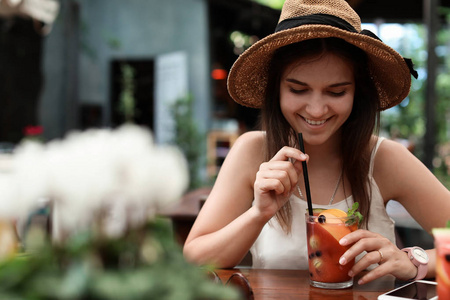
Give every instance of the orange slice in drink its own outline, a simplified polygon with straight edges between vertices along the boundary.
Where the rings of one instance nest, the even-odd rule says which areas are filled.
[[[347,217],[347,213],[345,211],[338,209],[327,209],[323,211],[322,212],[321,214],[325,213],[330,214],[335,217],[339,218],[343,218]]]
[[[341,219],[347,217],[347,213],[339,209],[328,209],[319,213],[325,217],[325,221],[322,225],[325,230],[326,230],[338,241],[353,230],[345,225],[345,219]]]
[[[347,217],[347,213],[339,209],[328,209],[320,212],[320,215],[326,216],[325,217],[327,221],[326,223],[344,223],[344,220],[343,220],[339,218],[343,218]]]

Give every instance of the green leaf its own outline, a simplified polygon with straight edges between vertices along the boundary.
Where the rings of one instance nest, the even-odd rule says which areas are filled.
[[[24,254],[0,263],[0,299],[16,300],[21,299],[57,299],[62,300],[85,299],[118,300],[122,299],[139,300],[165,299],[169,300],[224,299],[239,299],[239,293],[231,287],[215,283],[208,278],[204,270],[187,262],[184,258],[181,246],[175,241],[172,224],[163,218],[156,218],[140,228],[130,229],[123,237],[110,239],[91,232],[79,232],[61,244],[51,244],[49,240],[42,250]]]
[[[346,222],[353,225],[353,220],[356,219],[358,220],[358,225],[362,223],[363,218],[362,214],[358,211],[357,211],[359,207],[359,203],[358,202],[354,202],[351,209],[350,207],[346,215],[351,219]]]

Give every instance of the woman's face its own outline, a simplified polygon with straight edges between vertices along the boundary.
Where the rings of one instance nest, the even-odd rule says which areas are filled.
[[[338,56],[331,54],[326,54],[318,59],[309,59],[297,61],[286,68],[282,75],[280,85],[280,104],[282,113],[291,126],[298,132],[302,132],[305,143],[312,145],[319,145],[327,142],[330,138],[337,137],[336,134],[349,116],[352,110],[355,91],[355,84],[353,68],[350,64]]]

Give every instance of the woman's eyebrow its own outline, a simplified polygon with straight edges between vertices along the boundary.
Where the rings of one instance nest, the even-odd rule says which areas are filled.
[[[354,84],[352,82],[348,82],[346,81],[344,82],[335,83],[328,86],[331,87],[331,88],[345,86]],[[289,82],[299,85],[306,86],[308,86],[308,84],[293,78],[287,78],[286,81]]]
[[[337,87],[350,85],[354,84],[351,82],[343,82],[339,83],[336,83],[329,86],[330,87]]]
[[[291,78],[287,78],[286,81],[289,82],[300,85],[307,86],[309,85],[305,83],[295,79]]]

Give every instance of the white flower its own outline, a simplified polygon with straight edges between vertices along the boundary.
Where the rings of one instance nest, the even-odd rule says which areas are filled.
[[[3,219],[8,218],[16,219],[25,218],[29,212],[36,208],[40,204],[38,200],[42,195],[45,195],[48,188],[45,173],[46,166],[43,157],[44,150],[42,146],[36,143],[26,142],[14,155],[9,158],[10,162],[8,169],[1,173],[0,180],[0,215]]]
[[[83,132],[71,132],[65,139],[50,142],[46,145],[28,142],[20,146],[13,156],[13,167],[10,173],[0,174],[0,216],[24,216],[37,206],[39,199],[46,198],[52,203],[54,211],[55,238],[58,239],[61,232],[65,234],[92,226],[98,219],[100,215],[107,216],[106,233],[117,236],[128,226],[136,226],[153,216],[163,207],[179,200],[188,183],[187,163],[178,148],[155,146],[149,131],[135,125],[126,125],[115,130],[93,129]]]

